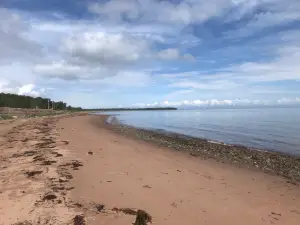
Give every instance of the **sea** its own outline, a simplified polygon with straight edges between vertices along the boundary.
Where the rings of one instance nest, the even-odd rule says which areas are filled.
[[[212,141],[245,146],[251,148],[280,152],[292,155],[300,156],[300,108],[255,108],[251,109],[247,108],[239,109],[208,109],[186,110],[177,110],[137,111],[105,112],[114,116],[120,123],[138,128],[183,134],[188,136],[206,139]]]

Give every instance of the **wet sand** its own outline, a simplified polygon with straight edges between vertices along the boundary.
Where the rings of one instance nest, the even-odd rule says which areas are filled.
[[[123,225],[134,223],[136,211],[141,208],[152,217],[152,224],[176,225],[189,224],[235,225],[246,224],[282,224],[287,225],[298,224],[300,220],[300,189],[298,183],[291,182],[283,177],[271,175],[257,170],[243,168],[209,159],[194,157],[189,154],[120,135],[108,129],[104,122],[104,117],[96,116],[77,116],[79,117],[51,118],[29,120],[24,122],[8,134],[0,129],[1,140],[0,193],[0,224],[8,225],[26,221],[30,224],[62,224]],[[7,133],[12,128],[7,126]]]

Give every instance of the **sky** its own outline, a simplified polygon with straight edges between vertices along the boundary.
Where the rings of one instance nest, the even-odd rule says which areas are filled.
[[[0,0],[0,92],[14,93],[25,95],[48,97],[54,100],[62,100],[73,106],[80,106],[85,108],[114,107],[177,106],[175,107],[206,106],[269,105],[289,105],[300,104],[300,0],[109,0]]]

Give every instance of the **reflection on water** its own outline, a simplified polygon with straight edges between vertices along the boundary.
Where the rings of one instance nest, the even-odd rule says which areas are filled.
[[[161,129],[166,131],[175,132],[183,134],[227,143],[244,145],[250,147],[273,150],[300,155],[300,108],[262,108],[260,109],[215,109],[164,111],[132,111],[120,112],[116,115],[120,122],[125,124],[148,129]]]

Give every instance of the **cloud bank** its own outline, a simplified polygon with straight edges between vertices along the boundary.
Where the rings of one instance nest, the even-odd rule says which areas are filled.
[[[0,2],[0,91],[38,96],[45,95],[55,100],[62,100],[74,105],[86,107],[112,107],[120,105],[131,106],[138,102],[163,102],[167,99],[168,104],[205,106],[232,105],[245,104],[252,105],[258,102],[276,105],[285,100],[290,99],[290,104],[297,104],[300,93],[299,83],[300,77],[300,13],[300,1],[296,0],[234,0],[182,0],[178,1],[168,0],[164,1],[152,0],[125,0],[91,1],[67,0],[59,2],[50,0],[42,4],[36,0]],[[189,101],[185,99],[212,99]],[[212,100],[214,99],[232,99],[230,100]]]

